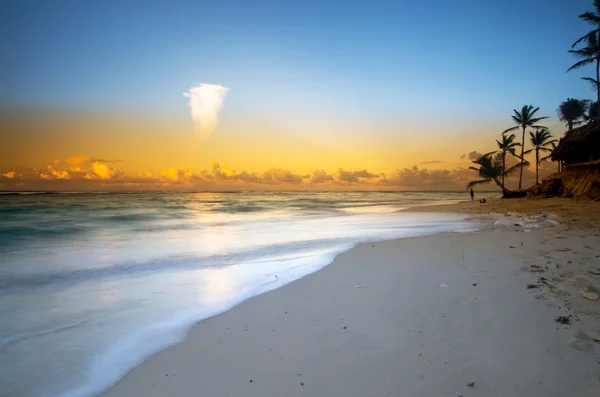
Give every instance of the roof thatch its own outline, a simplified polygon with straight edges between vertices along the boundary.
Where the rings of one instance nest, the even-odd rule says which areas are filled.
[[[569,142],[578,142],[583,143],[587,142],[590,137],[592,133],[596,133],[600,132],[600,123],[596,122],[592,122],[582,126],[566,132],[564,138],[560,141]]]
[[[600,155],[600,151],[598,147],[600,134],[600,122],[592,122],[585,125],[566,132],[564,137],[560,140],[558,145],[551,155],[552,161],[563,161],[569,164],[584,162],[597,159]]]

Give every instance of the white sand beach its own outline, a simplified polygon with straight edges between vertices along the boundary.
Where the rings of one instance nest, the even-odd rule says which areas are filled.
[[[600,231],[592,228],[600,206],[596,203],[574,203],[568,200],[553,199],[548,201],[514,200],[505,202],[469,203],[420,210],[452,212],[501,212],[511,208],[524,214],[543,211],[558,213],[558,225],[540,228],[491,224],[473,234],[460,232],[362,245],[338,256],[330,266],[275,291],[256,296],[225,313],[198,323],[181,344],[166,349],[135,369],[102,396],[516,396],[600,396],[600,240]],[[555,322],[559,316],[567,317],[569,324]]]

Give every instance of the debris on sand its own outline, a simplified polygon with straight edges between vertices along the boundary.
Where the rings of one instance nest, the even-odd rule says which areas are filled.
[[[538,288],[540,287],[536,284],[527,284],[527,289],[531,289]]]
[[[586,336],[594,341],[598,343],[600,343],[600,330],[598,331],[592,331],[588,332]]]
[[[570,319],[571,315],[567,316],[559,316],[554,319],[555,322],[566,325],[570,325],[571,324],[571,320]]]
[[[475,384],[475,382],[471,382],[466,385],[470,388],[474,388]]]
[[[587,293],[583,293],[582,296],[587,299],[593,301],[597,301],[600,296],[598,294],[589,292],[585,292]]]

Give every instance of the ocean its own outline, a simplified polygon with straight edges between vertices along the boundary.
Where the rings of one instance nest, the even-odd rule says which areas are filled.
[[[85,397],[98,395],[149,356],[182,340],[189,328],[201,320],[223,312],[251,297],[277,288],[320,269],[330,263],[336,255],[362,243],[460,230],[474,230],[466,216],[402,211],[417,206],[447,203],[468,199],[464,193],[374,192],[239,192],[233,193],[40,193],[0,194],[0,370],[0,395],[6,397]]]

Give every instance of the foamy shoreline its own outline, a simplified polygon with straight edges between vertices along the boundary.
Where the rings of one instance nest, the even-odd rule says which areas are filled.
[[[600,246],[598,236],[562,226],[525,232],[517,227],[497,227],[473,233],[450,233],[361,245],[338,256],[331,265],[284,287],[252,298],[227,312],[197,324],[183,342],[156,355],[138,367],[103,395],[107,396],[168,395],[252,396],[337,395],[476,395],[563,396],[589,396],[600,389],[598,376],[598,349],[592,338],[600,325],[592,307],[598,302],[581,302],[559,294],[561,287],[539,284],[539,273],[531,271],[541,259],[539,252],[546,252],[543,261],[561,266],[563,261],[583,259]],[[467,212],[462,204],[417,209],[444,212]],[[572,325],[558,325],[553,319],[561,315],[572,316]],[[580,248],[576,251],[555,251],[557,244]],[[592,305],[589,315],[583,314],[586,305]],[[559,272],[559,267],[542,271]],[[540,286],[528,290],[527,284]]]

